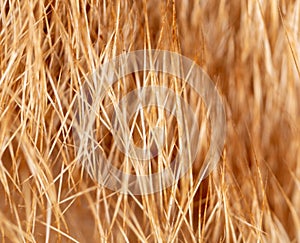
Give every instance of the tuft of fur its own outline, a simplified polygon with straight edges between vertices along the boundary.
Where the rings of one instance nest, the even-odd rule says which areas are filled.
[[[3,242],[214,242],[222,241],[231,242],[300,242],[300,74],[299,70],[300,52],[300,0],[265,1],[211,0],[192,1],[70,0],[0,0],[0,235]],[[72,131],[74,116],[72,109],[76,95],[87,76],[103,63],[120,54],[139,49],[162,49],[180,53],[192,59],[208,73],[222,94],[227,113],[227,130],[226,145],[219,165],[201,184],[197,184],[200,165],[209,144],[209,122],[204,121],[205,108],[200,100],[189,90],[182,91],[182,97],[196,108],[202,130],[203,139],[202,148],[192,169],[174,186],[156,194],[145,196],[124,195],[104,188],[89,177],[76,156]],[[130,123],[134,131],[132,137],[139,147],[149,140],[148,133],[140,131],[144,124],[149,131],[151,123],[166,126],[174,136],[168,137],[164,155],[165,163],[157,157],[158,166],[148,165],[153,171],[159,171],[176,153],[179,133],[176,129],[176,121],[159,110],[143,110],[137,120]],[[162,83],[175,90],[183,90],[183,84],[169,77],[149,75],[130,76],[119,82],[110,91],[110,95],[103,103],[103,109],[109,117],[114,105],[129,91],[139,86]],[[112,159],[117,167],[130,171],[130,162],[117,149],[104,119],[98,119],[96,125],[99,145],[106,156]]]

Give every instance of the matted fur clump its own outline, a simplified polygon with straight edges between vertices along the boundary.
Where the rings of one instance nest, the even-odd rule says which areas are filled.
[[[0,238],[4,242],[221,242],[300,242],[300,65],[300,0],[264,1],[250,0],[246,1],[232,0],[169,1],[53,0],[0,0]],[[76,97],[84,81],[102,64],[121,54],[141,49],[159,49],[179,53],[191,59],[206,71],[221,94],[226,112],[226,141],[219,164],[199,186],[198,180],[200,168],[209,146],[209,136],[213,128],[205,117],[206,107],[198,96],[181,81],[169,76],[140,73],[126,77],[112,86],[102,103],[101,110],[95,124],[96,137],[102,154],[111,161],[115,167],[136,174],[132,161],[117,149],[108,121],[120,99],[127,93],[138,87],[163,84],[177,92],[195,108],[201,131],[201,148],[191,169],[174,185],[154,194],[144,195],[125,194],[105,188],[90,176],[85,166],[77,155],[75,146],[73,125],[76,118],[73,109]],[[129,139],[133,139],[136,145],[141,147],[149,142],[148,131],[154,123],[166,128],[166,144],[162,152],[148,164],[144,164],[145,171],[158,171],[167,166],[180,149],[180,132],[175,117],[156,107],[142,109],[128,125],[132,128]],[[151,151],[158,150],[154,145]]]

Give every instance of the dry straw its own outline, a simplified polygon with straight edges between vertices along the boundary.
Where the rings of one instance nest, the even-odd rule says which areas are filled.
[[[53,0],[0,0],[0,238],[4,242],[220,242],[300,242],[300,99],[299,60],[300,40],[300,0],[265,1],[259,0],[240,1],[236,0],[167,1]],[[75,99],[82,85],[101,64],[120,54],[140,49],[162,49],[183,54],[193,60],[207,72],[222,95],[225,104],[227,119],[227,132],[226,143],[218,167],[199,185],[199,172],[210,143],[209,136],[213,128],[206,118],[206,107],[194,91],[182,81],[169,75],[141,72],[124,78],[111,87],[99,110],[95,125],[98,147],[110,162],[121,170],[133,173],[148,173],[163,170],[180,150],[179,138],[181,133],[176,124],[176,119],[162,109],[154,107],[141,110],[129,123],[131,130],[130,137],[140,147],[153,143],[153,138],[149,132],[154,125],[164,126],[166,143],[160,154],[136,169],[139,161],[133,161],[118,150],[110,129],[113,124],[109,122],[115,107],[125,94],[137,88],[152,85],[163,85],[173,90],[192,106],[199,121],[201,145],[192,168],[174,185],[157,193],[144,196],[128,195],[104,188],[89,176],[76,155],[72,126],[76,115],[73,111]],[[157,147],[153,146],[151,151],[157,152]]]

